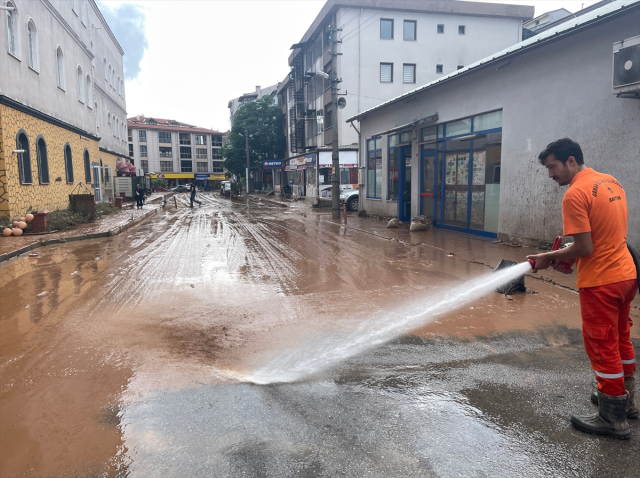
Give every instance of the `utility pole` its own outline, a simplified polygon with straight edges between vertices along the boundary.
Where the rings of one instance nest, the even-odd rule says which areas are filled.
[[[249,145],[248,138],[249,140],[248,132],[248,128],[246,127],[244,128],[245,132],[245,139],[246,161],[246,191],[247,205],[249,200],[248,198],[249,190],[249,174],[250,164]]]
[[[334,173],[332,175],[332,219],[336,220],[340,220],[340,186],[339,153],[338,120],[338,84],[340,81],[337,76],[337,47],[338,41],[337,36],[337,32],[342,30],[335,28],[334,24],[329,24],[329,36],[331,44],[332,66],[331,90],[332,98],[332,156],[332,165]]]

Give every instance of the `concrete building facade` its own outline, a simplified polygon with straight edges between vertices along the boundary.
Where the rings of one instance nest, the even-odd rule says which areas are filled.
[[[551,141],[568,136],[582,145],[587,166],[616,177],[625,189],[629,206],[628,240],[636,247],[640,247],[640,212],[634,205],[640,203],[640,173],[638,169],[640,145],[640,77],[636,82],[637,94],[615,95],[612,81],[614,43],[640,35],[640,0],[618,0],[488,57],[452,74],[348,119],[359,122],[361,128],[363,181],[360,192],[360,207],[370,213],[398,216],[404,219],[421,214],[432,218],[437,226],[529,244],[550,241],[562,232],[561,201],[565,190],[549,179],[537,156]]]
[[[69,194],[82,184],[90,189],[94,185],[91,164],[115,167],[117,157],[126,157],[126,104],[124,88],[123,52],[94,0],[47,1],[2,0],[0,13],[3,18],[0,24],[0,131],[2,135],[0,158],[0,215],[12,217],[23,214],[29,209],[56,209],[66,207]]]
[[[230,127],[232,127],[234,118],[239,107],[248,102],[254,101],[267,95],[274,97],[279,86],[279,82],[278,84],[270,86],[262,89],[259,85],[255,87],[255,91],[250,93],[246,93],[238,98],[235,98],[229,101],[228,106],[230,113]]]
[[[129,156],[133,163],[155,178],[160,174],[164,178],[170,180],[170,184],[182,184],[190,180],[207,181],[212,184],[225,178],[221,148],[228,134],[172,120],[148,117],[140,115],[128,119],[128,130]]]
[[[289,57],[291,73],[281,84],[278,90],[285,115],[284,129],[287,136],[288,156],[294,156],[302,154],[313,148],[331,144],[333,116],[337,114],[340,145],[358,143],[358,134],[344,120],[398,95],[414,89],[416,85],[425,84],[520,41],[523,20],[533,17],[533,7],[512,5],[432,0],[422,1],[410,0],[395,4],[379,0],[359,0],[347,1],[329,0],[323,8]],[[342,80],[339,93],[345,95],[346,106],[334,113],[331,106],[330,82],[315,74],[316,70],[331,73],[330,45],[327,28],[330,24],[342,29],[338,36],[342,42],[338,45],[337,76]]]

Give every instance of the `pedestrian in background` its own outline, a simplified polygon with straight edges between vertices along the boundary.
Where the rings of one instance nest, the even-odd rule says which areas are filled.
[[[201,208],[202,202],[196,199],[196,195],[197,189],[195,184],[196,183],[192,181],[190,184],[190,194],[191,192],[190,199],[190,207],[193,208],[193,207],[194,202],[197,202]]]
[[[142,189],[140,184],[137,184],[136,188],[135,193],[136,204],[138,209],[142,208],[143,204],[144,194],[144,190]]]
[[[565,137],[552,143],[539,155],[540,162],[547,168],[549,176],[561,186],[569,186],[562,201],[563,228],[565,236],[573,236],[573,245],[559,250],[530,256],[535,262],[534,272],[552,266],[560,271],[564,263],[577,266],[577,285],[579,289],[584,345],[598,383],[598,392],[592,400],[600,409],[595,415],[571,415],[571,422],[578,429],[584,432],[626,439],[630,433],[627,418],[638,418],[640,413],[635,403],[635,385],[636,357],[630,338],[630,314],[631,303],[638,289],[638,273],[626,241],[628,213],[625,191],[616,179],[609,175],[596,172],[584,165],[583,154],[579,144]]]

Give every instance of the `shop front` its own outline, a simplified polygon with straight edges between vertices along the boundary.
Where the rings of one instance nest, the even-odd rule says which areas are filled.
[[[181,185],[189,184],[191,181],[195,181],[197,186],[201,187],[204,189],[215,189],[219,188],[220,182],[225,179],[225,174],[193,173],[159,173],[159,174],[150,174],[151,179],[165,179],[169,188]]]
[[[348,150],[339,150],[339,167],[340,189],[358,189],[358,152],[355,148]],[[333,175],[332,158],[332,151],[322,150],[318,152],[318,173],[319,197],[329,198],[332,196],[331,191],[331,179]]]
[[[263,190],[268,191],[275,191],[275,186],[280,184],[280,174],[282,166],[282,160],[264,160],[262,166],[262,178]]]
[[[500,110],[443,124],[428,127],[420,129],[420,190],[418,199],[420,204],[420,213],[434,220],[436,226],[492,237],[496,237],[498,230],[502,136],[502,110]]]

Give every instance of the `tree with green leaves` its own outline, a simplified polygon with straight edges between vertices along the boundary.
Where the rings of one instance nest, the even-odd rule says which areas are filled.
[[[245,128],[248,133],[249,145],[250,167],[259,167],[264,160],[274,159],[283,157],[286,142],[282,128],[282,113],[281,108],[277,106],[271,96],[266,95],[255,101],[243,104],[237,111],[233,121],[233,125],[228,139],[228,143],[223,146],[221,153],[225,159],[224,167],[233,174],[244,176],[246,165]]]

